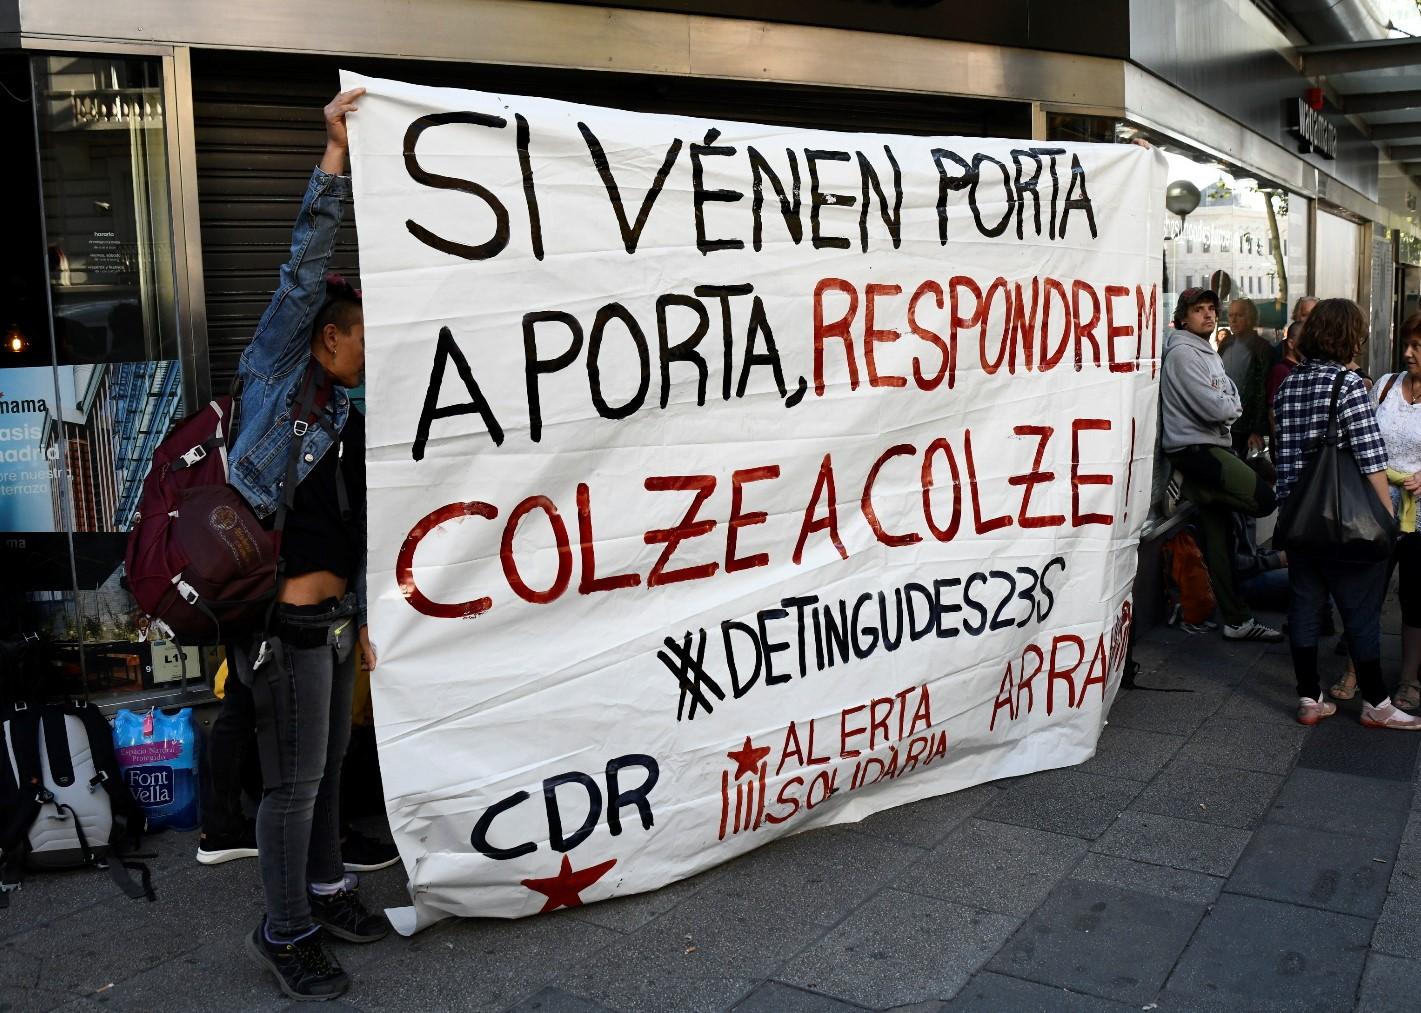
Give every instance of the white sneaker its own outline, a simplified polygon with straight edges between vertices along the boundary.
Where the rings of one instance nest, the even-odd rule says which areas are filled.
[[[1280,631],[1260,623],[1252,617],[1242,623],[1235,625],[1225,625],[1223,629],[1223,637],[1228,640],[1242,641],[1253,640],[1268,642],[1279,642],[1283,640],[1283,636]]]
[[[1305,697],[1300,697],[1296,717],[1298,723],[1309,726],[1316,725],[1319,721],[1336,714],[1336,705],[1329,701],[1324,697],[1316,700]]]
[[[1364,704],[1360,721],[1363,726],[1371,728],[1384,728],[1413,731],[1421,730],[1421,716],[1407,714],[1393,705],[1389,697],[1376,705]]]

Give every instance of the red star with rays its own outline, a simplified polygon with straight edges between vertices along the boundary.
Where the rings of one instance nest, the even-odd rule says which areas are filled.
[[[770,747],[754,747],[751,738],[747,736],[742,747],[734,751],[729,751],[726,755],[738,765],[735,774],[736,780],[745,775],[753,776],[757,773],[759,764],[770,753]]]
[[[538,879],[524,879],[520,883],[531,890],[543,894],[548,898],[539,913],[545,913],[563,907],[583,906],[580,893],[599,879],[617,863],[612,859],[582,870],[573,871],[569,857],[563,856],[559,874],[553,877]]]

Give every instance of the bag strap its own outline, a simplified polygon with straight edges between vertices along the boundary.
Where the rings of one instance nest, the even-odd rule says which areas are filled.
[[[0,867],[0,881],[17,884],[19,870],[26,848],[29,831],[42,806],[42,793],[47,794],[41,775],[38,738],[39,713],[37,707],[15,704],[0,729],[0,750],[8,770],[10,753],[14,756],[13,775],[17,802],[0,826],[0,851],[4,856],[4,863]]]
[[[327,378],[324,368],[313,358],[310,363],[298,395],[296,409],[293,415],[293,438],[290,452],[287,459],[282,491],[272,531],[277,535],[279,551],[280,533],[284,530],[287,514],[294,505],[303,438],[313,422],[329,434],[338,454],[341,435],[317,404],[317,397]],[[348,490],[340,461],[337,457],[337,494],[338,504],[343,520],[348,520],[351,514]],[[284,571],[284,562],[278,557],[278,581]]]
[[[89,786],[91,791],[101,785],[108,795],[115,818],[115,829],[110,844],[125,835],[135,847],[146,827],[146,816],[121,775],[113,740],[113,731],[107,720],[94,704],[76,702],[74,712],[84,724],[96,773]]]
[[[233,380],[230,392],[232,409],[228,428],[229,438],[229,445],[235,445],[237,439],[242,410],[242,400],[245,384],[245,377],[239,369]]]
[[[1395,383],[1400,377],[1401,373],[1393,373],[1387,377],[1382,387],[1380,395],[1378,399],[1378,405],[1385,401]]]
[[[1324,442],[1329,445],[1337,445],[1340,435],[1340,424],[1338,416],[1338,405],[1341,389],[1348,371],[1344,368],[1339,372],[1333,385],[1330,403],[1328,424],[1324,438]]]
[[[113,822],[108,844],[109,858],[96,864],[107,865],[111,879],[129,898],[156,901],[151,872],[145,863],[128,860],[128,852],[136,849],[146,828],[146,815],[121,775],[113,739],[113,732],[107,720],[95,705],[85,702],[75,702],[74,712],[84,724],[96,773],[89,786],[91,791],[101,785],[109,796]],[[82,831],[76,818],[76,830],[82,838]],[[139,881],[135,882],[132,872],[139,873]]]
[[[281,489],[272,529],[277,557],[273,592],[259,631],[254,636],[254,644],[267,640],[271,632],[281,583],[285,569],[285,560],[281,552],[281,542],[288,513],[294,505],[303,440],[310,427],[309,421],[315,408],[320,380],[324,379],[324,370],[316,360],[312,357],[298,390],[291,419],[292,437],[285,465]]]
[[[45,749],[49,763],[50,776],[56,786],[67,789],[75,783],[75,774],[64,709],[44,706],[40,713],[40,722],[42,726]]]

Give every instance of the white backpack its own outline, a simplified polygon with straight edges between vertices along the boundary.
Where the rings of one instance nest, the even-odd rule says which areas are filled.
[[[129,897],[155,899],[147,866],[124,860],[124,851],[135,847],[144,827],[144,815],[119,773],[109,724],[93,704],[73,701],[58,705],[15,703],[0,711],[0,823],[0,906],[7,904],[9,892],[19,888],[22,869],[72,868],[88,865],[107,869]],[[141,886],[127,873],[140,872]]]

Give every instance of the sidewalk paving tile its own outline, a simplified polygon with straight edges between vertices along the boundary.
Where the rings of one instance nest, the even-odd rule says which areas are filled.
[[[1421,961],[1397,958],[1373,952],[1368,957],[1356,1007],[1356,1013],[1389,1013],[1416,1008],[1421,999]]]
[[[1421,749],[1421,735],[1392,733],[1362,727],[1356,718],[1359,705],[1354,702],[1334,719],[1321,722],[1314,730],[1298,759],[1298,766],[1403,782],[1411,781]]]
[[[1110,723],[1117,726],[1161,733],[1180,735],[1190,735],[1213,713],[1221,706],[1225,698],[1222,694],[1206,692],[1207,687],[1200,687],[1198,692],[1161,693],[1140,689],[1120,692],[1109,714]]]
[[[1350,1010],[1362,973],[1372,922],[1353,916],[1225,893],[1207,916],[1168,979],[1162,1009],[1199,1007],[1238,1010],[1285,1008],[1328,1010]]]
[[[723,867],[717,867],[686,880],[679,881],[656,890],[610,899],[570,910],[570,916],[594,924],[624,932],[632,932],[653,919],[671,910],[683,901],[701,891],[723,873]]]
[[[844,914],[926,854],[922,849],[871,838],[853,831],[852,825],[815,830],[776,841],[735,860],[703,892],[685,903],[693,903],[704,896],[765,904],[767,898],[794,898],[797,920],[828,927],[838,922]]]
[[[1103,729],[1095,756],[1074,769],[1087,773],[1100,774],[1139,781],[1149,781],[1165,766],[1187,740],[1184,736],[1144,730],[1118,725],[1112,722]]]
[[[603,952],[624,947],[628,936],[576,920],[563,911],[544,916],[514,920],[490,919],[450,919],[386,951],[383,959],[369,963],[352,975],[355,982],[349,999],[363,1010],[403,1010],[415,1008],[466,1009],[503,1009],[539,991],[560,973],[602,963]],[[339,952],[342,959],[355,948],[344,947]]]
[[[988,783],[878,812],[851,826],[853,831],[896,843],[926,848],[932,847],[1001,793],[1002,787],[996,783]]]
[[[1207,909],[1202,904],[1178,901],[1104,884],[1067,879],[1060,884],[988,966],[990,970],[1124,1002],[1146,1003],[1158,992]]]
[[[1335,834],[1309,828],[1280,824],[1266,824],[1257,830],[1227,885],[1226,891],[1373,918],[1379,915],[1387,893],[1393,849],[1372,838]]]
[[[19,945],[43,958],[43,981],[83,996],[108,983],[119,983],[219,938],[239,938],[261,920],[262,904],[258,885],[235,872],[217,876],[172,877],[160,889],[159,902],[133,901],[119,893],[102,907],[74,912],[40,930],[18,937]],[[178,911],[194,913],[176,922],[172,913]]]
[[[1232,717],[1226,711],[1215,715],[1205,722],[1179,753],[1181,757],[1218,766],[1285,775],[1291,770],[1308,737],[1308,728],[1294,723],[1286,723],[1275,720],[1259,721]]]
[[[730,1008],[758,984],[756,977],[742,968],[728,964],[708,954],[694,952],[668,957],[641,954],[631,945],[623,943],[606,949],[593,960],[582,962],[559,975],[553,984],[560,990],[606,1006],[621,1013],[703,1013]],[[422,1008],[416,1003],[407,1008]]]
[[[1379,838],[1387,843],[1399,840],[1409,816],[1409,788],[1399,783],[1325,771],[1299,768],[1291,775],[1267,817],[1268,822],[1291,824],[1339,833],[1347,833]]]
[[[272,974],[257,965],[245,949],[244,937],[229,934],[133,976],[122,979],[92,998],[106,1009],[118,1013],[181,1013],[193,1009],[195,995],[201,995],[203,1005],[209,1009],[239,1010],[275,1013],[288,1007],[292,1001],[283,995]],[[337,958],[354,980],[352,991],[358,991],[361,985],[360,978],[345,958],[352,948],[341,945],[331,947]]]
[[[879,1008],[951,998],[1009,937],[1017,922],[1010,917],[895,890],[884,890],[789,964],[777,975],[781,980],[862,1005]]]
[[[1251,771],[1244,771],[1176,758],[1129,807],[1135,811],[1152,813],[1205,823],[1247,829],[1256,826],[1268,809],[1283,779],[1279,776]]]
[[[949,836],[923,860],[900,876],[894,885],[897,889],[950,901],[963,905],[1024,917],[1043,900],[1057,880],[1067,874],[1086,851],[1086,842],[1071,837],[974,818]]]
[[[76,997],[73,993],[60,989],[38,988],[31,985],[15,986],[8,981],[0,985],[0,1011],[7,1013],[43,1013],[60,1008],[75,1001]],[[7,979],[13,974],[11,964],[2,964],[0,968],[0,980]]]
[[[4,974],[0,976],[0,987],[9,988],[47,988],[43,980],[44,962],[43,952],[39,948],[40,940],[32,940],[37,948],[33,950],[27,949],[18,938],[0,941],[0,968],[4,969]]]
[[[1294,681],[1290,678],[1285,682],[1266,679],[1246,680],[1224,700],[1218,713],[1233,719],[1277,723],[1285,727],[1295,724],[1295,714],[1298,698]]]
[[[762,983],[734,1007],[735,1013],[851,1013],[864,1008],[820,994],[810,992],[775,981],[767,981]]]
[[[591,1002],[550,986],[546,987],[509,1009],[507,1013],[604,1013],[608,1008]]]
[[[106,872],[85,867],[76,869],[27,873],[20,892],[14,894],[10,907],[0,919],[0,939],[6,939],[60,921],[73,914],[100,906],[106,908],[114,901],[129,902]],[[232,878],[230,869],[223,876],[221,866],[210,869],[199,866],[194,859],[198,833],[166,832],[145,837],[140,847],[141,859],[150,869],[155,889],[161,899],[174,889],[182,890],[185,880],[201,878],[204,872],[218,873],[216,878],[224,882]],[[237,862],[230,865],[242,866],[248,863]]]
[[[977,974],[943,1009],[943,1013],[1123,1013],[1139,1009],[1138,1005],[1124,1005],[1059,987],[1032,982],[990,972]]]
[[[1102,854],[1088,853],[1071,873],[1075,879],[1108,884],[1169,898],[1203,904],[1213,904],[1226,882],[1223,878],[1183,869],[1165,867]]]
[[[1042,772],[1020,780],[1010,786],[977,814],[982,818],[1093,840],[1106,830],[1144,787],[1140,782],[1084,773],[1069,768]]]
[[[779,967],[822,934],[825,926],[814,921],[809,910],[814,893],[838,894],[838,884],[831,878],[809,888],[793,883],[733,896],[705,890],[623,939],[627,947],[641,954],[670,962],[689,953],[705,954],[758,978],[769,977]]]
[[[1394,956],[1421,959],[1421,891],[1407,889],[1388,893],[1370,943],[1374,951]]]
[[[1152,813],[1128,811],[1121,814],[1115,824],[1092,845],[1092,852],[1221,877],[1227,877],[1248,844],[1249,831]]]

